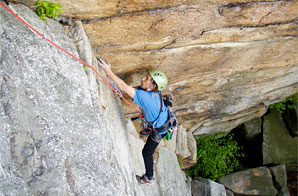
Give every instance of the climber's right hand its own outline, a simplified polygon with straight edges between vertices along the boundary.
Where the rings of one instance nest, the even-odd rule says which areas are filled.
[[[110,69],[110,64],[102,59],[101,58],[97,58],[98,61],[100,66],[105,70],[108,69]]]

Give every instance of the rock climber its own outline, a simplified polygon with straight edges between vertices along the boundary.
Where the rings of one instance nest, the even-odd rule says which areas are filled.
[[[169,120],[169,112],[162,99],[161,91],[165,88],[168,83],[167,77],[162,71],[156,70],[152,70],[142,79],[141,84],[138,88],[134,88],[128,85],[121,79],[116,75],[113,72],[110,67],[110,64],[98,58],[100,65],[105,72],[108,77],[116,84],[120,91],[125,93],[132,98],[135,103],[141,107],[144,118],[148,125],[140,134],[148,136],[147,140],[143,148],[142,153],[144,161],[146,172],[145,174],[140,176],[136,174],[136,177],[139,183],[142,184],[152,185],[155,181],[153,167],[153,154],[158,145],[160,141],[166,134],[169,128],[168,124]]]

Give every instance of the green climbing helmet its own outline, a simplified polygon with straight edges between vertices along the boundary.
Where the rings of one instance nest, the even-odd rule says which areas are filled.
[[[156,70],[153,70],[149,71],[150,74],[153,80],[154,80],[158,87],[158,90],[161,91],[167,86],[168,82],[168,80],[166,76],[162,71],[158,70],[154,69]]]

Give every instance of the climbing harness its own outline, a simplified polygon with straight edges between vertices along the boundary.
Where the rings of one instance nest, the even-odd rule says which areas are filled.
[[[67,54],[93,70],[112,90],[119,96],[129,105],[137,112],[139,113],[139,117],[142,118],[142,113],[130,103],[128,103],[130,102],[121,95],[116,89],[97,72],[95,68],[92,67],[92,66],[65,50],[61,47],[50,40],[44,35],[38,31],[34,28],[20,16],[17,13],[7,1],[8,0],[4,0],[7,5],[7,6],[0,2],[0,5],[13,15],[23,23],[33,32],[41,37],[59,49],[63,52]]]
[[[143,112],[145,114],[146,118],[147,119],[143,118],[142,121],[142,131],[139,133],[142,135],[149,135],[156,130],[155,127],[156,122],[157,124],[157,120],[158,120],[162,110],[162,97],[161,92],[157,93],[159,94],[160,104],[160,108],[158,116],[151,122],[150,122],[148,117],[144,109]]]
[[[150,122],[145,119],[148,119],[146,112],[144,110],[143,113],[145,114],[146,118],[142,119],[142,131],[139,133],[144,136],[150,135],[153,140],[153,141],[158,142],[162,139],[162,135],[166,134],[165,136],[167,141],[171,139],[174,132],[175,131],[176,131],[178,126],[178,122],[176,118],[172,112],[171,113],[170,106],[171,108],[173,103],[172,96],[168,97],[168,95],[166,100],[162,99],[162,95],[160,91],[159,92],[160,106],[160,110],[158,115],[154,121]],[[163,104],[162,104],[163,100],[164,102],[168,109],[168,120],[160,127],[155,129],[155,125],[161,113]],[[172,103],[169,106],[168,103]],[[135,120],[137,119],[132,119]]]

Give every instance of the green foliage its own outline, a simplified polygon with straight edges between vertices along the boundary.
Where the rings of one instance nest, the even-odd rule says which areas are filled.
[[[178,162],[181,169],[183,166],[183,157],[177,157]]]
[[[57,18],[57,17],[59,13],[63,13],[62,8],[61,10],[61,5],[59,4],[52,3],[48,1],[46,1],[36,0],[38,1],[34,4],[38,6],[37,7],[36,12],[39,17],[44,21],[45,21],[49,18],[47,17],[53,18]]]
[[[270,105],[270,109],[274,109],[274,108],[278,110],[280,113],[284,113],[282,112],[287,108],[291,109],[295,109],[296,107],[296,105],[294,105],[294,101],[298,102],[298,92],[297,94],[293,95],[295,96],[289,97],[280,102]]]
[[[218,138],[222,133],[217,134],[206,136],[201,136],[197,141],[197,150],[198,148],[197,157],[197,163],[189,169],[187,171],[188,175],[193,176],[199,176],[213,180],[215,180],[228,174],[233,172],[233,168],[239,165],[239,162],[237,158],[245,156],[244,154],[238,151],[241,149],[233,138],[232,133],[222,138]]]

